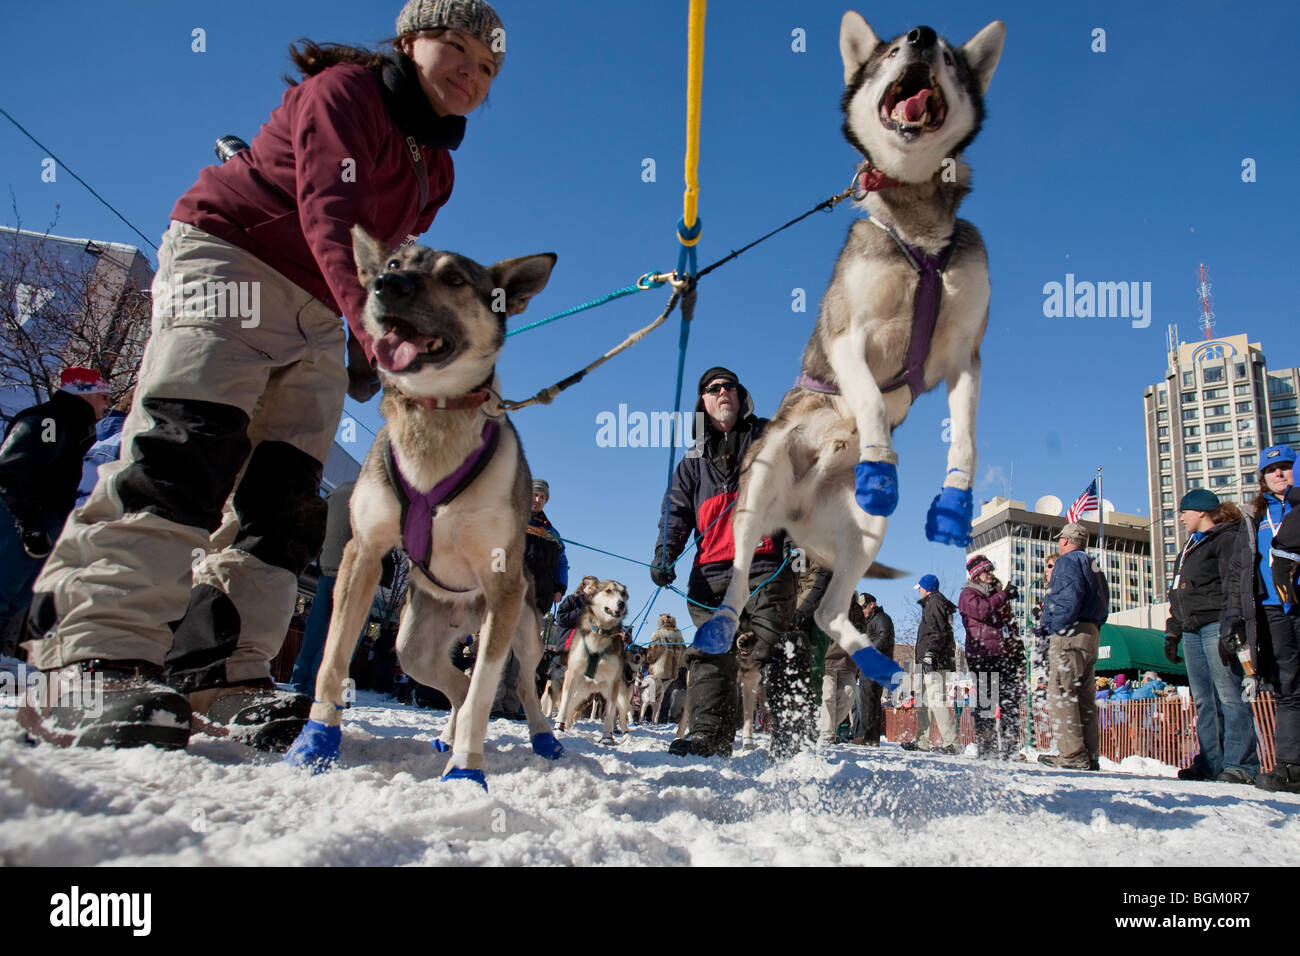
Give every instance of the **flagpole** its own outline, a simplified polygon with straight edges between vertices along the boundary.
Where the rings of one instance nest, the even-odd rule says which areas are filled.
[[[1108,565],[1105,549],[1104,516],[1104,501],[1102,469],[1099,465],[1097,472],[1099,529],[1099,554],[1103,577],[1108,582]]]

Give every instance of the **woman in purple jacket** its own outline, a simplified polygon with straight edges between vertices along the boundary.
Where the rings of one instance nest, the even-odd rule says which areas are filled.
[[[979,553],[966,562],[969,578],[960,595],[958,604],[965,630],[965,652],[969,669],[976,673],[977,703],[974,715],[977,751],[980,757],[994,756],[1002,760],[1010,760],[1020,748],[1020,704],[1025,663],[1024,648],[1012,618],[1012,603],[1019,593],[1015,585],[1002,586],[994,574],[994,566],[988,558]]]
[[[27,648],[33,665],[73,682],[92,672],[107,677],[101,713],[68,702],[31,699],[18,716],[31,735],[65,745],[186,747],[191,726],[277,750],[294,739],[306,718],[311,699],[274,690],[268,668],[286,633],[298,575],[322,546],[326,508],[317,490],[346,394],[365,401],[375,390],[374,344],[360,323],[366,292],[358,283],[349,230],[356,224],[394,248],[425,232],[453,189],[452,151],[462,142],[466,115],[482,104],[503,62],[504,30],[485,0],[409,0],[397,18],[397,35],[386,53],[306,42],[289,50],[303,80],[291,85],[250,146],[221,165],[206,168],[173,208],[153,288],[153,324],[118,462],[106,467],[96,491],[67,524],[35,588]]]

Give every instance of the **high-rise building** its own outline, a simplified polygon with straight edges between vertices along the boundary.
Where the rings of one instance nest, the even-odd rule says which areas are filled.
[[[992,561],[1000,580],[1019,584],[1020,596],[1015,603],[1015,620],[1023,623],[1030,608],[1045,596],[1044,563],[1047,555],[1057,553],[1057,535],[1065,523],[1065,517],[1028,510],[1025,502],[997,497],[984,504],[972,527],[972,543],[967,549],[967,558],[980,552]],[[1148,519],[1142,516],[1113,512],[1106,513],[1104,555],[1100,549],[1100,528],[1095,518],[1080,521],[1089,535],[1087,552],[1102,564],[1109,584],[1111,611],[1116,612],[1153,604],[1155,584]]]
[[[1223,500],[1245,505],[1256,496],[1258,453],[1270,444],[1300,440],[1300,424],[1296,403],[1300,382],[1296,369],[1268,370],[1262,347],[1243,334],[1189,343],[1178,342],[1171,327],[1164,380],[1144,389],[1152,553],[1156,561],[1156,601],[1164,601],[1177,554],[1186,537],[1177,516],[1179,499],[1190,489],[1206,487]]]

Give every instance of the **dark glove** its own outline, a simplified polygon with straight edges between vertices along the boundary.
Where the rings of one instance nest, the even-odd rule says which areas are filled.
[[[1034,605],[1031,610],[1032,615],[1035,620],[1041,619],[1042,609],[1042,604],[1040,603]]]
[[[1013,601],[1018,598],[1020,593],[1018,587],[1014,584],[1010,584],[1005,588],[1005,592],[1009,600]]]
[[[1231,667],[1233,661],[1237,659],[1237,652],[1239,648],[1245,646],[1247,642],[1247,638],[1243,621],[1233,621],[1226,630],[1221,630],[1218,643],[1218,650],[1221,661],[1225,667]]]
[[[380,384],[378,376],[371,364],[365,357],[364,350],[356,338],[349,336],[347,347],[348,358],[347,371],[349,380],[347,395],[359,402],[366,402],[379,390]]]
[[[1172,664],[1176,664],[1180,663],[1181,659],[1178,653],[1179,644],[1181,640],[1181,635],[1168,633],[1165,635],[1164,650],[1166,659]]]
[[[676,576],[674,568],[676,558],[671,556],[661,548],[656,550],[652,566],[650,570],[650,575],[654,584],[659,587],[667,587],[674,581]]]
[[[52,542],[47,532],[41,528],[35,527],[27,528],[20,523],[16,526],[24,551],[34,559],[42,559],[47,557],[52,549]]]

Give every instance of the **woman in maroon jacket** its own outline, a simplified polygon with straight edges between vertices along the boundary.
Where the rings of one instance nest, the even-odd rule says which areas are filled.
[[[19,715],[31,735],[67,745],[185,747],[192,725],[274,750],[295,739],[311,700],[275,691],[267,669],[286,633],[298,575],[321,547],[326,509],[318,487],[346,393],[366,401],[376,388],[372,343],[359,322],[365,299],[353,259],[349,229],[357,223],[394,248],[425,231],[453,188],[452,151],[461,143],[466,116],[483,102],[504,58],[504,31],[496,14],[484,0],[409,0],[397,19],[397,35],[387,53],[305,42],[290,52],[304,79],[290,88],[246,151],[206,170],[175,206],[158,256],[153,323],[118,463],[105,468],[96,492],[68,522],[34,590],[27,648],[32,664],[74,681],[93,671],[108,678],[101,712],[92,713],[67,701],[30,700]],[[345,336],[340,314],[351,332],[344,366]]]
[[[959,597],[958,605],[965,630],[965,650],[968,668],[976,674],[977,706],[973,712],[979,756],[996,756],[1004,760],[1010,759],[1020,747],[1019,715],[1024,667],[1024,649],[1012,620],[1012,603],[1019,594],[1015,585],[1001,586],[994,574],[994,565],[984,555],[975,555],[967,563],[969,578]],[[999,716],[1001,724],[1000,740],[998,726]]]

